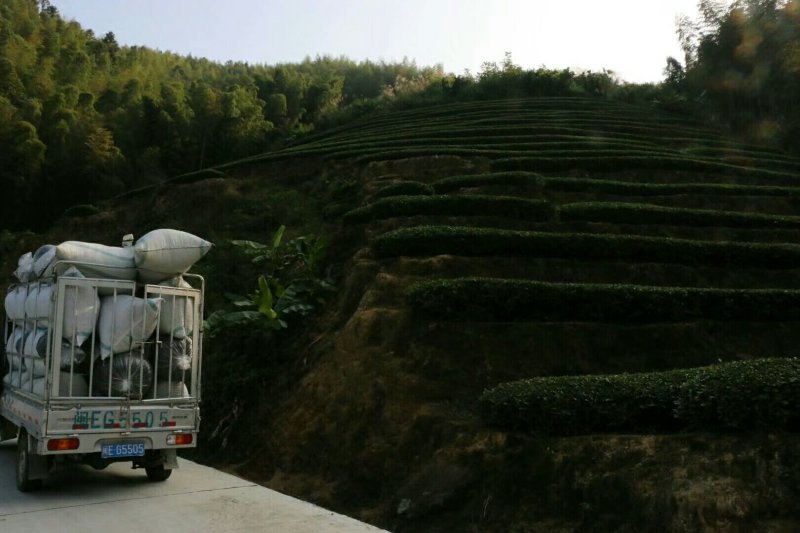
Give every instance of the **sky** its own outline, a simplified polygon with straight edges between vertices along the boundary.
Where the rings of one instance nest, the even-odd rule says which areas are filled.
[[[346,56],[354,60],[415,61],[418,66],[442,64],[446,72],[461,74],[467,69],[476,74],[484,61],[501,62],[505,53],[511,51],[513,62],[527,69],[541,67],[597,70],[611,69],[627,82],[660,82],[668,55],[683,59],[675,31],[675,17],[680,14],[697,15],[696,0],[238,0],[51,0],[65,18],[75,20],[98,36],[113,31],[121,45],[139,45],[224,62],[229,60],[259,63],[297,62],[319,55]]]

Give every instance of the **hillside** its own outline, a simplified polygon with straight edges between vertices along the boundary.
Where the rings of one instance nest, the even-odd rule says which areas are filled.
[[[252,338],[220,335],[208,342],[204,364],[204,439],[199,458],[271,487],[396,531],[787,531],[800,528],[800,429],[797,348],[800,338],[800,160],[769,146],[742,143],[684,115],[599,99],[537,98],[451,104],[378,115],[308,137],[292,146],[217,167],[220,174],[200,173],[108,201],[94,214],[73,213],[44,234],[7,237],[3,266],[8,273],[18,251],[70,238],[115,243],[122,234],[170,226],[194,232],[219,244],[199,267],[209,283],[207,310],[225,307],[224,293],[252,291],[258,269],[235,254],[228,239],[266,240],[283,223],[294,236],[312,232],[327,236],[338,291],[319,314],[265,349]],[[628,377],[591,377],[642,372]]]

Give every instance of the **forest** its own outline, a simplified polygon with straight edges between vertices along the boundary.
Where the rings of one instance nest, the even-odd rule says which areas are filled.
[[[366,115],[396,108],[465,100],[537,96],[583,95],[646,103],[704,115],[745,135],[798,150],[800,75],[800,1],[748,0],[728,5],[706,0],[700,2],[701,20],[679,19],[676,31],[685,52],[684,62],[668,58],[663,84],[625,84],[611,71],[577,73],[567,69],[524,69],[513,63],[510,53],[500,62],[485,62],[478,73],[449,74],[439,65],[424,68],[408,60],[395,63],[350,60],[344,57],[309,57],[297,64],[255,65],[238,62],[219,63],[136,46],[120,46],[112,32],[98,37],[75,21],[66,21],[48,0],[4,0],[0,7],[0,144],[0,186],[8,199],[0,213],[0,229],[42,229],[70,206],[93,202],[174,176],[283,146],[304,135]]]

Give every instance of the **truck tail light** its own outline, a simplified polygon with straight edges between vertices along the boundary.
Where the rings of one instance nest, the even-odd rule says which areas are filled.
[[[190,432],[185,434],[175,434],[167,436],[167,445],[187,445],[192,444],[193,440],[193,436]]]
[[[50,451],[57,451],[74,450],[79,448],[80,442],[78,438],[59,438],[49,440],[47,444],[47,449]]]

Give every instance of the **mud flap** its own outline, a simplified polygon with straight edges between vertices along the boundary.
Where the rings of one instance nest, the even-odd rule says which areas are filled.
[[[177,451],[174,449],[169,449],[163,451],[164,461],[164,468],[170,470],[179,468],[177,458]]]
[[[48,457],[44,455],[40,455],[33,453],[28,453],[30,469],[29,467],[29,479],[33,480],[40,479],[46,479],[49,474],[49,464]],[[28,450],[36,450],[36,440],[29,435],[27,435],[28,441]]]
[[[0,416],[0,442],[11,439],[16,438],[17,434],[17,427],[12,423],[6,419]]]

